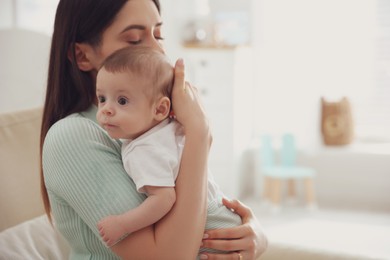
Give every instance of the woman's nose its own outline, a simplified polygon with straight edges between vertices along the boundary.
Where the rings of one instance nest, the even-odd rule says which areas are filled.
[[[149,38],[147,42],[147,47],[150,47],[163,53],[164,53],[164,49],[161,41],[157,39],[153,36],[149,37]]]

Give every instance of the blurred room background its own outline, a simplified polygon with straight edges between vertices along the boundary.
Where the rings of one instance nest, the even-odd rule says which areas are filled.
[[[273,237],[275,241],[289,243],[297,238],[289,239],[282,230],[275,231],[281,225],[312,216],[311,220],[336,221],[331,223],[317,222],[327,227],[353,221],[364,225],[356,228],[368,228],[369,235],[373,226],[382,225],[379,237],[389,246],[390,213],[390,2],[385,0],[192,0],[161,0],[166,52],[173,61],[180,57],[184,57],[188,80],[198,87],[213,129],[214,141],[210,157],[210,170],[227,196],[240,199],[248,203],[270,231],[280,235]],[[30,30],[41,34],[50,41],[57,0],[1,0],[0,5],[0,30]],[[264,136],[271,137],[276,166],[282,163],[283,147],[282,137],[286,134],[292,135],[295,143],[294,165],[313,169],[313,199],[309,208],[305,199],[307,189],[303,176],[281,177],[269,176],[271,197],[267,199],[264,160],[261,155]],[[16,91],[1,83],[0,113],[24,109],[43,105],[46,71],[41,69],[47,61],[42,57],[43,64],[39,71],[29,70],[17,72],[27,79],[39,75],[41,84],[23,86]],[[364,245],[361,252],[364,257],[375,256],[379,259],[390,259],[390,252]],[[0,71],[3,78],[6,69],[22,58],[2,58]],[[24,41],[28,52],[33,52],[38,47]],[[307,226],[307,236],[312,237],[312,226]],[[324,101],[334,107],[325,112]],[[292,202],[287,198],[295,193],[296,199]],[[0,47],[7,40],[0,37]],[[357,237],[350,234],[343,241]],[[312,245],[306,241],[297,239],[302,244]],[[339,106],[344,100],[348,101],[346,106]],[[378,236],[373,232],[374,240]]]

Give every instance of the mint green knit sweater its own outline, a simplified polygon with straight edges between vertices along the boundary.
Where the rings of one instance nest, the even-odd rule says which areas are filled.
[[[119,214],[137,206],[146,198],[137,192],[134,184],[123,168],[121,157],[121,143],[112,139],[96,124],[96,107],[92,106],[89,110],[69,116],[59,121],[51,127],[45,139],[43,150],[43,166],[45,183],[47,188],[53,216],[56,226],[69,243],[72,249],[70,259],[118,259],[102,242],[96,225],[100,219],[111,214]]]
[[[107,133],[96,123],[97,106],[92,106],[87,111],[71,115],[59,121],[52,126],[46,136],[43,149],[43,164],[44,178],[48,193],[55,225],[71,246],[70,259],[97,259],[106,260],[119,258],[102,242],[96,226],[99,220],[109,215],[120,214],[138,206],[143,202],[146,196],[137,192],[135,185],[123,168],[121,156],[121,142],[110,138]],[[229,227],[238,225],[242,222],[239,217],[216,201],[209,204],[206,229]]]

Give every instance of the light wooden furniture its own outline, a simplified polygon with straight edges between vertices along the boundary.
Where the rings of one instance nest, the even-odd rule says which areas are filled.
[[[282,144],[280,156],[280,164],[276,163],[274,150],[272,142],[271,136],[265,134],[262,138],[261,149],[261,171],[264,177],[264,187],[263,194],[264,198],[270,200],[276,209],[279,209],[282,197],[282,184],[286,182],[287,186],[288,196],[294,198],[296,195],[296,182],[302,179],[305,192],[306,202],[307,206],[314,209],[317,205],[313,180],[317,172],[313,168],[300,166],[296,164],[296,149],[294,136],[290,134],[285,134],[282,140]]]

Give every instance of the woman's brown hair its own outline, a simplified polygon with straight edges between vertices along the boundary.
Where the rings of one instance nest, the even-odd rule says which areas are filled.
[[[44,180],[42,164],[42,153],[45,137],[51,126],[61,119],[73,113],[84,111],[95,101],[95,84],[91,74],[80,70],[74,61],[75,60],[75,43],[87,43],[93,46],[100,46],[102,34],[106,28],[110,26],[117,14],[128,0],[113,0],[109,1],[105,0],[60,0],[56,13],[50,53],[46,95],[43,112],[43,118],[41,127],[40,146],[40,160],[41,190],[44,206],[46,213],[50,219],[51,208]],[[155,4],[160,13],[160,5],[159,0],[152,0]]]

